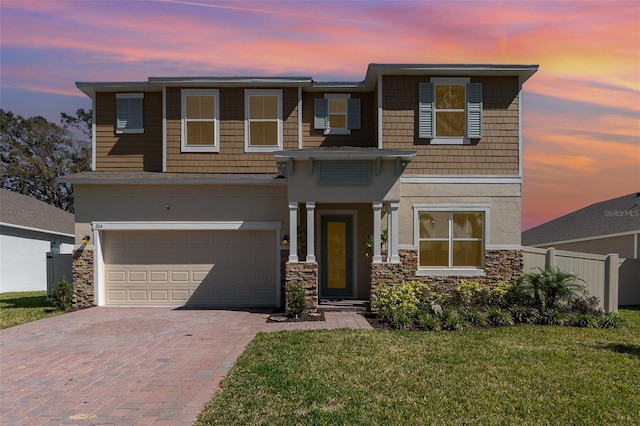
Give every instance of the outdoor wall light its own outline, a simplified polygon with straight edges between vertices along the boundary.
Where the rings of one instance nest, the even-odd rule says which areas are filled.
[[[289,245],[289,236],[286,234],[285,234],[282,240],[282,245],[287,246]]]
[[[82,244],[85,245],[89,242],[90,238],[90,236],[89,235],[85,235],[82,240]]]

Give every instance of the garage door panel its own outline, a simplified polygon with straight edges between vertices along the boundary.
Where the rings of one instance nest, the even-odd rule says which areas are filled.
[[[103,233],[103,253],[105,264],[106,294],[106,304],[184,304],[194,306],[274,306],[276,291],[276,250],[275,231],[107,231]]]

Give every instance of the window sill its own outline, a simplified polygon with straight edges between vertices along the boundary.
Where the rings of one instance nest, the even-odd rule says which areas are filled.
[[[249,147],[245,147],[245,152],[248,153],[268,153],[276,151],[282,150],[282,146],[267,146],[255,147],[247,146]]]
[[[217,146],[197,146],[199,147],[191,146],[181,146],[181,152],[185,152],[196,153],[200,152],[203,153],[209,153],[213,152],[215,153],[219,152],[219,147]]]
[[[416,276],[482,276],[486,275],[485,269],[460,269],[445,268],[441,269],[418,269],[416,272]]]
[[[351,135],[351,130],[346,128],[329,128],[324,131],[324,135]]]
[[[432,138],[430,143],[433,145],[470,145],[471,140],[467,138]]]
[[[141,129],[116,129],[115,133],[118,134],[142,134],[144,133],[144,129],[143,128]]]

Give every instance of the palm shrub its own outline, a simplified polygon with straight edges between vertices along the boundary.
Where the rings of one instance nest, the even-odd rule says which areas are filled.
[[[546,269],[536,268],[536,271],[523,275],[520,282],[520,286],[523,291],[530,294],[533,298],[534,304],[539,307],[545,307],[550,309],[557,308],[560,301],[566,301],[577,293],[586,294],[585,287],[579,282],[585,282],[575,274],[562,271],[558,268],[554,266]]]

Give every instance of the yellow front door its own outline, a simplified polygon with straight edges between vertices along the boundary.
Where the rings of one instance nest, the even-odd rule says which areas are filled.
[[[351,216],[323,216],[321,223],[322,266],[321,269],[321,297],[351,296],[352,269],[352,264],[351,253],[352,249]]]

